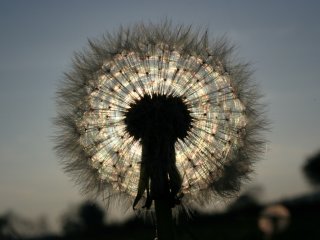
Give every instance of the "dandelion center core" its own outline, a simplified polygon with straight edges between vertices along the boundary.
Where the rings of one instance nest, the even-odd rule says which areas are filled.
[[[129,110],[125,115],[125,121],[127,129],[130,135],[137,139],[146,138],[151,135],[166,138],[175,142],[178,138],[183,139],[186,135],[191,126],[191,118],[190,113],[186,105],[181,98],[177,97],[161,95],[145,95],[144,97],[131,105]]]

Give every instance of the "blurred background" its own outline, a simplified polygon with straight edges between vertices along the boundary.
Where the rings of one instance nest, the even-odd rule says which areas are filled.
[[[196,29],[209,30],[209,36],[226,36],[236,45],[239,58],[250,62],[255,70],[254,76],[265,96],[264,100],[267,104],[268,115],[272,122],[272,131],[266,135],[269,141],[262,160],[256,163],[251,182],[245,184],[240,197],[232,201],[217,212],[195,212],[191,222],[182,222],[176,233],[184,239],[206,239],[216,232],[216,239],[243,239],[274,238],[278,236],[301,236],[287,229],[303,230],[307,225],[311,232],[312,224],[319,220],[319,193],[320,111],[319,46],[320,38],[319,17],[320,3],[314,0],[304,1],[261,1],[247,0],[239,1],[181,0],[93,1],[1,0],[0,5],[0,192],[0,239],[33,238],[52,238],[62,236],[87,236],[81,231],[98,233],[106,239],[144,239],[138,233],[130,238],[118,235],[120,227],[144,231],[147,239],[152,239],[154,229],[150,221],[132,218],[130,213],[124,214],[115,208],[105,214],[103,203],[87,202],[86,196],[81,195],[78,188],[64,173],[54,152],[51,138],[54,134],[52,119],[55,115],[55,93],[58,81],[62,79],[64,71],[70,69],[72,54],[86,46],[88,38],[96,38],[107,32],[116,31],[121,25],[129,26],[139,22],[158,22],[168,19],[174,24],[190,24]],[[234,236],[228,231],[228,227],[234,229]],[[247,217],[245,222],[240,216]],[[191,229],[187,234],[184,229]]]

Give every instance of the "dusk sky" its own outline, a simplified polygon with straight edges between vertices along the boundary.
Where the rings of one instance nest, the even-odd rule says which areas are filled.
[[[254,76],[265,96],[264,100],[267,104],[267,114],[272,123],[271,130],[267,135],[269,142],[266,147],[266,153],[256,166],[251,183],[244,185],[244,190],[253,186],[261,186],[263,190],[262,200],[268,202],[296,196],[312,191],[302,172],[302,167],[308,157],[320,150],[320,64],[320,16],[320,2],[315,0],[303,1],[288,0],[280,1],[211,1],[194,0],[94,1],[60,1],[32,0],[28,1],[0,0],[0,7],[0,181],[0,215],[11,209],[21,215],[32,218],[41,215],[47,215],[53,226],[58,218],[71,204],[81,202],[85,197],[63,171],[53,150],[54,144],[51,138],[54,134],[52,119],[56,115],[55,96],[57,85],[71,65],[71,59],[74,52],[86,47],[88,38],[96,38],[107,32],[114,32],[121,26],[131,26],[135,23],[150,21],[156,23],[168,18],[174,24],[192,24],[195,29],[209,30],[209,36],[221,36],[225,34],[237,47],[238,57],[250,62],[255,70]]]

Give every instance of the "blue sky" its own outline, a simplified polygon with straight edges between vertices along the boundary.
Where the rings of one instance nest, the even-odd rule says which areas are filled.
[[[319,18],[320,2],[311,0],[307,1],[208,1],[175,0],[167,1],[52,1],[27,1],[1,0],[0,5],[0,169],[0,214],[10,209],[27,216],[33,217],[43,214],[48,215],[53,222],[70,204],[81,201],[84,197],[80,195],[78,187],[64,174],[52,149],[54,144],[49,138],[55,133],[51,119],[55,116],[55,93],[58,81],[62,78],[64,72],[70,67],[72,54],[86,46],[88,38],[98,37],[107,31],[113,32],[121,25],[127,26],[142,21],[158,22],[166,18],[172,20],[173,24],[192,24],[195,28],[208,29],[211,36],[220,36],[226,34],[237,46],[238,55],[246,61],[250,61],[255,71],[255,77],[265,95],[265,101],[268,105],[268,115],[272,122],[272,130],[268,135],[269,142],[265,156],[256,166],[251,185],[261,185],[264,189],[264,199],[270,201],[308,192],[312,190],[302,175],[301,168],[306,158],[320,149],[320,129],[318,125],[320,117],[320,82],[319,75],[320,37]]]

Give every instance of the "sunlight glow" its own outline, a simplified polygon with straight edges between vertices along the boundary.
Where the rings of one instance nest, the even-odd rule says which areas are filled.
[[[229,77],[208,65],[199,57],[189,55],[181,56],[179,52],[166,50],[160,44],[143,57],[134,52],[118,54],[113,60],[104,64],[96,79],[92,79],[94,88],[89,89],[88,98],[81,103],[89,107],[77,121],[77,126],[81,133],[80,144],[92,156],[90,160],[93,167],[98,170],[101,179],[111,183],[114,190],[126,192],[133,196],[137,193],[140,172],[141,152],[142,148],[140,142],[133,139],[126,131],[124,119],[131,103],[140,99],[145,94],[152,95],[157,94],[181,97],[187,106],[193,120],[191,129],[185,139],[178,139],[175,145],[176,149],[176,165],[183,179],[182,188],[182,193],[190,193],[207,188],[209,183],[218,178],[221,171],[215,171],[228,160],[227,155],[242,144],[242,133],[247,123],[244,106],[234,93]]]

